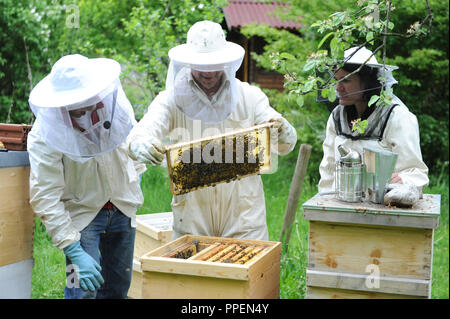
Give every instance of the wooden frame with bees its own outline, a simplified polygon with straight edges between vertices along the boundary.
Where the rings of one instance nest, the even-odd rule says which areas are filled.
[[[237,130],[223,134],[171,145],[166,148],[166,156],[169,174],[171,193],[175,195],[182,194],[198,189],[242,178],[247,176],[269,172],[272,164],[272,150],[270,132],[273,122],[269,122],[243,129]]]

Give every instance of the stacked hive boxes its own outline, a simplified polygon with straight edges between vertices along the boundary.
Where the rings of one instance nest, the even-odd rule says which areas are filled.
[[[0,298],[30,298],[31,292],[31,282],[33,263],[33,245],[34,223],[34,214],[29,203],[29,168],[28,153],[24,151],[9,151],[7,152],[0,152],[0,288]]]
[[[131,286],[128,293],[128,296],[136,299],[141,298],[142,276],[141,262],[140,262],[139,258],[146,253],[170,241],[172,236],[172,228],[173,216],[172,212],[168,212],[164,213],[159,213],[140,215],[136,216],[137,226],[134,250],[133,273]]]

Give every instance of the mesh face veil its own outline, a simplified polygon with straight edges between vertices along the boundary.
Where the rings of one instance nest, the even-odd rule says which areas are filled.
[[[237,85],[235,75],[243,59],[220,65],[205,65],[207,66],[191,65],[174,61],[170,62],[166,85],[169,96],[169,101],[174,104],[190,119],[203,121],[207,123],[217,123],[226,119],[235,108],[238,102]],[[193,72],[199,72],[208,77],[209,81],[217,81],[217,91],[213,94],[209,96],[202,88],[201,82],[194,77]],[[202,74],[197,73],[198,78],[204,77]]]
[[[111,151],[124,141],[133,126],[129,108],[132,108],[120,86],[115,88],[104,96],[99,96],[76,106],[70,106],[55,108],[31,107],[36,116],[36,121],[35,125],[39,128],[41,138],[45,141],[47,145],[64,154],[76,161],[82,162],[94,157]],[[79,117],[75,116],[76,112],[81,110],[84,114]]]
[[[234,111],[238,101],[236,73],[243,60],[245,50],[240,46],[234,43],[226,41],[224,32],[219,24],[211,21],[199,21],[188,30],[186,43],[177,46],[168,51],[170,62],[166,82],[166,89],[168,93],[170,102],[174,104],[190,119],[203,121],[207,123],[218,123],[227,118],[230,113]]]
[[[30,95],[29,104],[36,117],[34,128],[48,146],[66,155],[73,160],[83,162],[94,157],[111,151],[120,145],[126,138],[134,124],[134,115],[132,107],[121,87],[118,75],[120,71],[105,77],[105,70],[116,66],[109,61],[105,61],[103,68],[95,68],[92,64],[80,71],[83,67],[77,68],[72,61],[63,67],[59,75],[52,68],[52,73],[38,84]],[[103,83],[102,88],[98,85],[93,87],[92,78],[94,74],[101,74],[94,83]],[[87,63],[87,58],[82,59],[77,57],[79,64]],[[59,81],[66,84],[56,88],[55,83]],[[83,77],[83,74],[87,74],[88,79]],[[97,66],[102,63],[96,63]]]

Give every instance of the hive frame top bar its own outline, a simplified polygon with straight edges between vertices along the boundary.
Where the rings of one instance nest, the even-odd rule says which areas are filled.
[[[264,128],[274,126],[275,122],[266,122],[261,124],[260,124],[246,128],[239,129],[228,132],[223,134],[219,134],[201,138],[185,142],[181,142],[167,146],[165,152],[169,152],[174,149],[189,146],[193,144],[225,137],[232,136],[238,134],[250,132]]]

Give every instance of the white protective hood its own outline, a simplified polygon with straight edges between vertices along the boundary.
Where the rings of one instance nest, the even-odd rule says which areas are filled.
[[[39,129],[39,134],[48,146],[66,155],[76,161],[85,161],[91,158],[111,151],[124,141],[133,126],[134,120],[132,107],[121,87],[119,79],[120,66],[116,61],[109,59],[89,59],[77,54],[63,57],[55,63],[50,74],[37,84],[30,94],[29,103],[36,118],[35,126]],[[71,114],[71,111],[76,111],[81,109],[85,112],[82,116]]]
[[[235,76],[242,62],[245,52],[241,46],[225,40],[225,35],[219,24],[209,21],[201,21],[194,24],[187,33],[187,43],[173,48],[169,51],[170,63],[166,81],[166,89],[169,94],[169,100],[174,103],[186,116],[193,120],[199,120],[209,123],[217,123],[223,121],[235,108],[237,104],[237,85]],[[192,70],[203,72],[218,72],[221,77],[221,86],[213,96],[207,96],[192,76]]]

